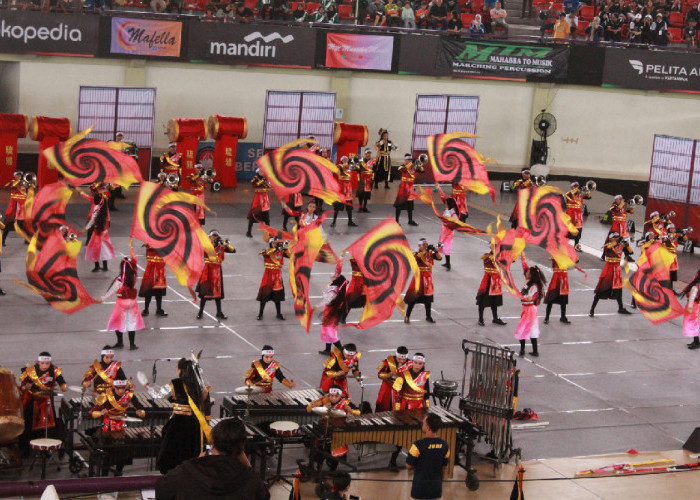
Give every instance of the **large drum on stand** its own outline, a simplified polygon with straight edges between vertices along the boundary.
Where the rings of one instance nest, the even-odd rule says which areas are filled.
[[[0,367],[0,444],[9,443],[22,434],[24,427],[23,411],[20,393],[13,373],[7,368]]]
[[[444,379],[433,382],[433,392],[432,390],[433,399],[439,403],[441,407],[448,409],[449,408],[455,396],[456,397],[458,393],[458,386],[457,382]]]

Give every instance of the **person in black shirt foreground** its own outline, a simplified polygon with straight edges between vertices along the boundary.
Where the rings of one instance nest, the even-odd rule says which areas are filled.
[[[211,455],[201,455],[197,458],[186,461],[158,480],[156,484],[156,500],[206,500],[213,499],[268,500],[270,495],[257,472],[252,469],[244,450],[246,431],[243,421],[237,418],[221,420],[213,429],[213,442]]]
[[[435,435],[442,423],[440,417],[434,414],[425,415],[422,428],[425,437],[413,443],[410,449],[406,462],[407,469],[414,471],[411,494],[411,498],[420,500],[437,499],[442,498],[442,482],[445,470],[449,461],[450,453],[448,443]]]

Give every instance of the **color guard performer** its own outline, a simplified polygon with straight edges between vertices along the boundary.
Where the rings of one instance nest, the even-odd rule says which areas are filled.
[[[348,373],[352,373],[355,378],[360,378],[361,374],[359,367],[359,361],[361,354],[357,349],[354,343],[348,343],[343,347],[342,353],[338,347],[334,345],[331,354],[324,363],[324,368],[320,384],[321,391],[328,392],[330,387],[334,384],[339,385],[343,390],[345,394],[349,394],[347,379]]]
[[[616,233],[618,234],[620,239],[624,239],[629,238],[629,234],[627,226],[627,215],[634,212],[634,208],[632,207],[627,208],[627,203],[622,195],[620,193],[614,197],[613,203],[610,209],[612,223],[609,235]]]
[[[679,296],[687,296],[687,303],[684,309],[683,324],[683,337],[692,337],[692,341],[687,347],[692,350],[700,349],[700,342],[698,326],[700,310],[700,293],[699,289],[700,283],[700,269],[695,276],[679,294]]]
[[[515,331],[515,338],[519,340],[520,344],[520,348],[519,357],[525,356],[525,344],[527,339],[531,340],[533,350],[530,354],[535,357],[539,356],[538,347],[538,338],[540,334],[537,312],[537,307],[541,301],[546,283],[544,276],[539,267],[535,266],[528,267],[523,253],[521,258],[526,280],[525,284],[521,290],[521,300],[522,308],[521,317]]]
[[[627,259],[634,253],[628,241],[624,239],[616,232],[609,234],[609,240],[604,247],[604,252],[605,264],[594,292],[594,299],[589,314],[590,317],[594,317],[594,311],[597,304],[600,299],[612,299],[618,301],[618,314],[632,314],[623,306],[622,299],[622,288],[623,284],[621,268],[621,261],[623,253]]]
[[[207,182],[203,174],[203,164],[194,164],[194,172],[188,176],[191,184],[190,190],[190,194],[198,198],[202,203],[202,205],[194,205],[193,208],[201,226],[205,225],[205,215],[206,211],[204,207],[205,199],[204,192]]]
[[[264,264],[264,272],[256,300],[260,302],[259,313],[256,320],[262,320],[265,306],[268,301],[273,301],[276,308],[276,318],[279,320],[286,320],[281,312],[281,302],[285,300],[284,285],[281,272],[285,257],[290,258],[290,255],[287,244],[280,241],[277,236],[272,236],[269,241],[269,248],[262,250],[259,254],[263,256]]]
[[[524,189],[528,189],[533,187],[530,170],[529,168],[523,168],[521,171],[521,179],[515,181],[511,189],[513,191],[517,194],[520,190]],[[516,199],[516,203],[509,220],[512,228],[517,228],[519,221],[519,204]]]
[[[93,194],[93,206],[91,210],[90,218],[85,228],[88,230],[89,240],[86,246],[85,260],[94,263],[93,273],[100,271],[100,260],[102,263],[102,271],[108,271],[107,261],[115,257],[114,249],[109,236],[110,217],[106,199],[103,194],[99,193],[99,189],[96,185]]]
[[[670,251],[674,255],[674,259],[669,269],[670,273],[671,287],[674,282],[678,281],[678,269],[679,269],[677,253],[677,249],[680,243],[688,240],[687,235],[683,232],[676,231],[675,225],[671,223],[666,226],[667,234],[662,239],[662,243],[666,249]]]
[[[109,345],[105,345],[100,354],[100,360],[95,360],[83,375],[82,387],[89,388],[92,383],[95,394],[101,394],[111,387],[116,379],[127,379],[121,366],[121,362],[114,360],[114,351]]]
[[[458,207],[459,219],[461,222],[465,222],[468,217],[467,192],[467,188],[457,183],[452,183],[452,196],[456,202]]]
[[[24,180],[22,172],[16,171],[13,175],[13,179],[4,186],[10,188],[10,201],[6,210],[5,215],[4,227],[2,230],[2,246],[6,246],[7,239],[10,230],[14,228],[15,221],[19,221],[21,227],[25,218],[24,214],[25,210],[25,203],[28,193],[28,185]]]
[[[225,253],[235,253],[236,251],[234,247],[230,245],[229,241],[222,239],[217,229],[209,232],[209,237],[216,251],[216,255],[212,257],[205,256],[205,265],[198,284],[196,290],[200,299],[200,308],[196,319],[202,319],[205,305],[207,300],[214,299],[216,304],[216,318],[221,319],[229,319],[222,311],[221,304],[224,294],[224,286],[221,265],[225,258]]]
[[[425,371],[425,354],[418,352],[413,355],[410,367],[400,372],[395,381],[392,387],[393,391],[394,411],[422,408],[430,408],[430,382],[429,384],[430,371]]]
[[[401,211],[406,210],[408,214],[408,225],[413,226],[419,226],[413,219],[414,202],[412,197],[416,195],[413,190],[415,180],[418,172],[424,172],[423,166],[415,166],[411,154],[407,153],[404,157],[404,162],[398,169],[401,175],[401,180],[394,204],[395,210],[395,219],[398,224]]]
[[[372,152],[370,148],[365,149],[363,158],[359,162],[359,179],[357,191],[357,194],[360,206],[359,212],[368,213],[370,212],[367,207],[368,202],[371,198],[371,194],[374,177],[374,169],[375,161],[371,158]]]
[[[393,385],[395,381],[399,376],[401,372],[411,366],[408,362],[408,349],[404,346],[399,346],[394,354],[388,356],[380,364],[377,368],[378,372],[378,377],[382,382],[376,402],[375,412],[390,411],[393,409]]]
[[[137,304],[137,291],[135,287],[137,276],[137,260],[133,258],[123,258],[121,265],[120,273],[114,280],[110,288],[100,300],[104,301],[116,293],[117,299],[106,330],[114,330],[118,341],[111,348],[123,348],[123,332],[127,330],[131,350],[139,349],[135,344],[135,331],[145,329],[144,323]]]
[[[376,143],[377,153],[376,162],[374,168],[374,188],[377,189],[380,181],[383,180],[385,184],[385,189],[389,189],[389,183],[391,175],[391,151],[397,149],[397,147],[389,138],[388,130],[380,128],[379,133],[380,139]]]
[[[274,360],[275,351],[271,345],[266,345],[262,348],[260,360],[256,360],[251,364],[251,368],[244,375],[246,386],[258,386],[264,388],[264,393],[268,393],[272,392],[272,386],[275,378],[289,389],[297,387],[293,380],[288,380],[284,375],[278,362]]]
[[[325,349],[318,354],[331,355],[331,345],[335,345],[339,349],[343,347],[338,338],[338,324],[343,317],[347,314],[345,298],[347,292],[348,282],[344,276],[336,272],[331,281],[323,293],[321,302],[316,306],[322,319],[320,334],[321,341],[325,343]]]
[[[44,351],[40,353],[35,364],[23,368],[19,379],[24,415],[25,426],[24,433],[19,437],[20,448],[27,452],[29,448],[29,443],[35,436],[44,435],[46,429],[52,430],[56,428],[56,417],[53,398],[57,385],[62,392],[68,389],[60,367],[55,366],[52,362],[52,358],[49,352]]]
[[[102,426],[96,429],[95,437],[100,445],[106,447],[124,445],[124,432],[126,425],[124,418],[128,414],[143,418],[147,415],[138,400],[133,398],[134,394],[129,387],[129,382],[124,378],[118,378],[113,381],[113,387],[109,387],[97,396],[95,404],[90,411],[91,418],[102,419]],[[122,476],[124,466],[132,463],[132,457],[129,452],[115,449],[112,454],[105,454],[102,458],[101,476],[108,476],[110,466],[115,465],[115,477]]]
[[[347,157],[343,157],[340,164],[337,166],[338,170],[338,173],[334,175],[339,184],[340,190],[344,199],[343,201],[333,203],[333,207],[334,213],[331,227],[335,227],[338,215],[339,212],[345,209],[348,215],[348,227],[355,227],[358,225],[352,221],[353,204],[353,197],[351,179],[351,172]]]
[[[317,203],[315,199],[310,199],[307,203],[307,211],[301,215],[299,222],[300,227],[306,227],[319,218],[317,207]]]
[[[560,267],[555,258],[551,258],[553,275],[544,299],[546,306],[546,311],[544,323],[548,324],[552,308],[554,304],[559,304],[561,309],[560,322],[567,324],[571,323],[566,316],[566,310],[568,303],[569,288],[568,269]]]
[[[303,206],[303,199],[301,193],[295,193],[289,195],[283,200],[282,204],[283,226],[283,231],[288,231],[288,226],[287,226],[290,216],[294,218],[298,226]]]
[[[246,236],[252,239],[252,227],[254,223],[263,222],[268,225],[270,224],[270,219],[269,215],[270,207],[269,195],[268,193],[271,188],[270,184],[264,177],[260,169],[256,169],[256,175],[251,179],[251,183],[254,189],[254,195],[251,206],[248,213],[248,228]]]
[[[451,264],[450,260],[451,254],[451,250],[454,234],[454,230],[449,227],[445,224],[442,224],[439,239],[439,243],[442,247],[446,262],[442,265],[449,271],[451,270]],[[455,199],[451,197],[447,198],[441,193],[441,197],[446,205],[442,215],[445,217],[457,219],[459,209]]]
[[[345,306],[340,319],[340,322],[344,324],[346,322],[347,316],[350,310],[358,308],[363,309],[366,303],[366,286],[359,266],[354,258],[349,258],[352,275],[351,280],[347,288],[345,299]],[[342,258],[336,266],[336,274],[340,274],[340,267],[342,267]]]
[[[414,275],[403,299],[408,306],[406,312],[405,323],[409,323],[412,311],[416,303],[424,303],[426,311],[426,321],[430,323],[435,323],[431,313],[431,305],[433,301],[434,288],[433,284],[432,269],[435,260],[442,260],[442,256],[439,252],[440,244],[438,244],[438,248],[429,244],[425,238],[419,239],[419,250],[414,253],[419,269],[418,276]],[[416,280],[419,280],[418,291],[415,286]]]
[[[492,323],[500,325],[508,324],[498,317],[497,308],[503,305],[501,280],[496,265],[493,250],[482,255],[481,258],[484,268],[484,275],[480,284],[476,297],[476,304],[478,307],[478,312],[479,316],[478,323],[481,327],[485,325],[483,315],[485,308],[489,307],[492,312]]]
[[[163,310],[162,303],[162,298],[166,295],[167,289],[166,267],[165,262],[158,252],[154,249],[145,244],[147,263],[139,290],[138,296],[145,299],[144,308],[142,312],[142,316],[148,316],[151,299],[155,296],[156,306],[156,316],[165,317],[169,315]]]
[[[650,215],[650,220],[645,221],[643,228],[643,233],[651,232],[655,239],[659,239],[666,234],[665,222],[662,217],[658,211],[653,211]]]
[[[574,235],[570,234],[569,238],[574,240],[574,244],[577,251],[581,251],[580,243],[583,227],[583,200],[592,198],[590,192],[585,192],[581,191],[579,182],[575,181],[570,183],[571,189],[565,195],[567,206],[566,211],[570,218],[572,225],[579,231]]]

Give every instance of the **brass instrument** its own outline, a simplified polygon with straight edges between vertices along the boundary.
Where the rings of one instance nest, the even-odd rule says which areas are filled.
[[[214,178],[215,178],[217,173],[215,169],[213,168],[209,168],[204,170],[202,174],[202,178],[208,182],[212,182]]]
[[[166,176],[167,174],[164,172],[159,172],[157,176],[157,179],[161,184],[165,182]]]
[[[684,236],[688,234],[693,232],[693,228],[691,227],[687,227],[689,228],[684,228],[678,231],[677,232]]]
[[[419,155],[417,159],[415,161],[415,165],[418,169],[418,167],[422,167],[426,164],[428,163],[429,159],[427,154],[424,153]]]
[[[35,185],[36,183],[36,175],[33,173],[25,173],[22,178],[23,182],[29,185]]]
[[[634,204],[639,205],[643,205],[644,203],[644,198],[640,195],[638,194],[633,196]]]
[[[77,240],[78,239],[78,235],[76,233],[72,232],[71,231],[68,235],[67,240],[68,241],[72,242]]]
[[[164,181],[164,182],[167,187],[171,189],[175,188],[179,185],[180,181],[180,176],[176,173],[171,173],[167,175]]]
[[[669,213],[662,216],[662,220],[663,219],[666,221],[676,216],[676,215],[675,211],[670,211]]]
[[[590,194],[592,191],[596,191],[597,189],[597,185],[595,181],[591,180],[588,180],[582,190],[582,192],[586,194]]]
[[[535,176],[534,179],[533,184],[537,187],[541,187],[545,185],[546,185],[547,181],[546,177],[542,175],[538,176]]]

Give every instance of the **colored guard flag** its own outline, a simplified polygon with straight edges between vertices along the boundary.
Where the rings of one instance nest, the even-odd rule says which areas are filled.
[[[513,297],[522,298],[520,291],[515,284],[511,271],[511,265],[522,253],[526,245],[524,237],[525,231],[520,228],[516,229],[510,229],[506,231],[502,224],[499,216],[497,219],[497,232],[494,234],[491,230],[491,226],[487,227],[487,232],[492,235],[491,243],[491,247],[494,254],[494,261],[503,285]]]
[[[325,217],[325,213],[317,220],[318,224],[312,224],[296,231],[296,239],[290,248],[289,273],[290,284],[294,298],[294,311],[302,326],[309,333],[313,310],[309,302],[309,290],[311,271],[321,249],[324,244],[324,239],[320,224]]]
[[[62,182],[54,182],[43,187],[33,196],[28,196],[25,202],[25,219],[23,228],[30,237],[38,232],[43,233],[43,240],[45,240],[49,232],[53,229],[64,225],[68,225],[65,214],[66,206],[72,195],[72,189]]]
[[[457,218],[443,216],[438,210],[434,203],[432,196],[432,190],[429,188],[424,189],[418,185],[418,193],[419,191],[418,199],[431,206],[435,214],[442,224],[444,224],[447,228],[457,232],[468,234],[483,235],[488,234],[482,230],[461,221]]]

